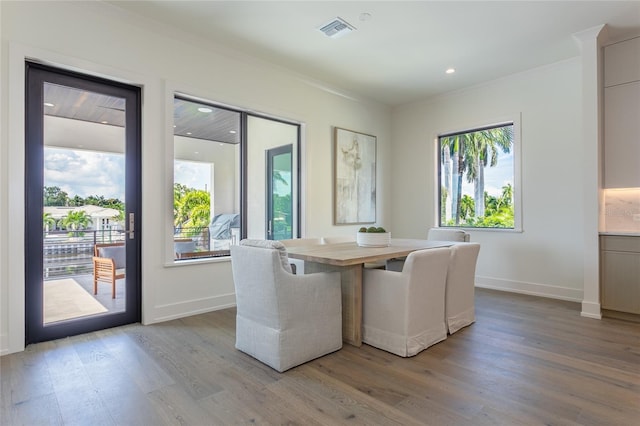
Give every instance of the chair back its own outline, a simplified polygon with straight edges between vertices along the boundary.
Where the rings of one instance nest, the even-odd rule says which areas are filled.
[[[474,322],[475,320],[475,272],[480,248],[480,244],[476,243],[466,243],[464,244],[456,244],[451,247],[451,256],[448,269],[445,302],[445,313],[447,320],[449,333],[453,333],[459,329]]]
[[[435,228],[429,228],[427,239],[430,240],[445,241],[466,242],[470,242],[470,234],[463,230],[459,229]]]
[[[263,240],[253,240],[247,239],[241,241],[239,245],[231,246],[232,272],[236,295],[237,314],[260,322],[270,327],[278,328],[280,323],[278,306],[279,278],[285,274],[290,275],[291,271],[285,247],[279,241]]]
[[[196,242],[191,239],[175,239],[174,242],[174,250],[177,257],[179,257],[184,253],[190,253],[195,252],[196,246]]]
[[[110,258],[114,260],[115,265],[116,269],[121,269],[126,267],[126,249],[124,243],[100,243],[94,245],[94,256],[99,257],[106,258]]]
[[[429,324],[438,323],[437,319],[433,312],[441,309],[439,305],[445,300],[445,286],[451,251],[448,247],[414,251],[408,255],[401,273],[407,281],[406,310],[407,331],[409,335],[415,334]]]
[[[432,345],[446,339],[447,334],[444,305],[446,277],[451,250],[447,247],[414,251],[407,256],[405,267],[400,272],[374,269],[364,271],[363,294],[363,342],[403,357],[412,356]]]
[[[277,241],[251,240],[242,240],[238,246],[231,246],[232,269],[236,295],[236,340],[235,347],[280,372],[342,348],[342,322],[340,274],[336,272],[324,272],[298,276],[291,273],[286,250],[283,244]]]

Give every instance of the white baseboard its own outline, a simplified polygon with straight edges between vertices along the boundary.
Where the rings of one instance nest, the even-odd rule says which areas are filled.
[[[583,301],[582,306],[581,316],[589,318],[598,319],[602,319],[601,307],[600,303],[596,303]]]
[[[517,293],[532,295],[551,298],[576,302],[582,302],[583,298],[583,290],[574,288],[560,287],[543,284],[506,280],[493,278],[476,276],[475,281],[476,287],[483,288],[506,291]]]
[[[145,321],[145,325],[162,322],[204,313],[236,306],[235,293],[186,301],[156,306],[153,311],[152,315],[149,315],[149,319]]]
[[[9,350],[9,342],[8,335],[6,334],[0,334],[0,356],[6,355],[10,353]]]

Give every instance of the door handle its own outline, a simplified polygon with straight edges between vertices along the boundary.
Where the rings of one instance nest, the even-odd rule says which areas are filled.
[[[134,235],[135,229],[135,214],[133,213],[129,213],[128,227],[129,228],[124,231],[129,237],[129,239],[134,239],[135,237],[135,233]]]

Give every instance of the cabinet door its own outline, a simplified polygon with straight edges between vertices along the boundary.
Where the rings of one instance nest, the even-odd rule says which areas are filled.
[[[602,251],[602,307],[605,309],[640,314],[640,253],[630,252],[608,251]]]
[[[633,81],[640,81],[640,37],[631,39],[610,45],[604,48],[604,80],[605,87],[627,83]]]
[[[617,86],[605,88],[605,105],[604,114],[605,118],[604,155],[604,188],[623,188],[640,187],[640,81]]]

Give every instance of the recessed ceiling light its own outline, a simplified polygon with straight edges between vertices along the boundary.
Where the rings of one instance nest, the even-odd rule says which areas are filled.
[[[229,133],[231,134],[235,134],[238,133],[234,130],[230,130]]]
[[[108,124],[108,121],[101,121],[102,124]]]
[[[445,71],[447,75],[448,74],[452,74],[456,72],[457,71],[453,68],[449,68]]]
[[[56,106],[52,103],[46,102],[45,101],[44,106],[51,107]]]
[[[178,126],[174,125],[173,124],[173,128],[176,128]]]
[[[213,110],[211,108],[201,107],[197,109],[199,110],[198,111],[205,113],[211,113]]]
[[[192,135],[192,132],[188,132],[185,134],[189,135]]]

